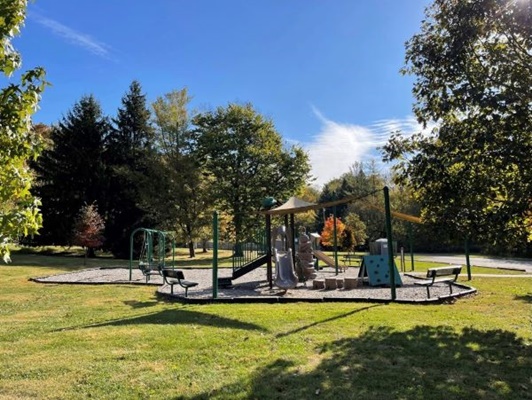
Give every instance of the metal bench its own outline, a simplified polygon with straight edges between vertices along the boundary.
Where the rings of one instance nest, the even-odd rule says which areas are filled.
[[[452,293],[452,284],[456,282],[458,276],[461,272],[462,266],[458,265],[452,265],[447,267],[431,268],[427,270],[426,280],[415,281],[414,284],[416,285],[425,286],[427,290],[427,295],[430,299],[430,287],[438,283],[443,283],[448,284],[451,295]]]
[[[195,287],[199,283],[185,280],[184,274],[181,270],[163,269],[162,274],[164,281],[164,283],[170,285],[171,289],[171,294],[174,294],[173,287],[177,284],[185,289],[185,297],[189,296],[188,295],[188,289],[191,287]]]

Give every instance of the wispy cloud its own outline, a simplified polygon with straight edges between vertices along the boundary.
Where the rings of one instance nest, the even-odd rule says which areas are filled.
[[[35,21],[50,30],[54,34],[62,38],[73,45],[83,48],[93,54],[105,58],[110,58],[110,46],[93,38],[89,35],[75,30],[55,20],[43,16],[32,11],[28,16]]]
[[[356,162],[363,162],[373,160],[380,162],[381,157],[376,148],[385,145],[393,131],[401,131],[404,135],[409,135],[423,131],[422,126],[418,124],[414,117],[410,116],[403,119],[380,120],[368,126],[363,126],[352,124],[340,123],[327,119],[317,108],[312,107],[315,115],[322,122],[320,132],[312,138],[311,142],[304,145],[309,155],[312,168],[312,174],[316,179],[316,185],[322,185],[332,179],[338,177],[342,174],[349,171],[350,167]]]

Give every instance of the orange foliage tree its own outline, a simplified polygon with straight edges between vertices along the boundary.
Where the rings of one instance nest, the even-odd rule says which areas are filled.
[[[323,229],[321,233],[321,242],[322,246],[334,246],[334,216],[330,215],[326,220]],[[344,223],[338,218],[336,218],[337,243],[340,246],[340,238],[346,227]]]

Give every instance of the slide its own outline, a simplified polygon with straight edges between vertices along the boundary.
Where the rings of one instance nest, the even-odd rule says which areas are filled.
[[[313,250],[313,255],[318,259],[321,261],[323,261],[326,265],[330,267],[335,268],[335,260],[327,255],[321,251],[317,250]]]
[[[280,251],[274,248],[276,269],[275,285],[282,289],[292,289],[296,287],[298,282],[298,278],[294,275],[294,268],[292,255],[291,250],[285,251]]]

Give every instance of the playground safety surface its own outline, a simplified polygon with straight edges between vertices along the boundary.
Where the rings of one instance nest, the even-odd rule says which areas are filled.
[[[187,298],[184,297],[184,289],[175,284],[173,296],[170,292],[170,287],[163,284],[162,278],[158,276],[152,276],[148,283],[139,269],[131,270],[131,280],[129,279],[130,269],[121,267],[113,268],[107,268],[88,269],[46,277],[32,278],[34,282],[61,284],[125,284],[150,285],[157,286],[157,293],[165,298],[190,303],[210,303],[214,302],[235,303],[241,303],[262,302],[266,303],[297,302],[391,302],[391,289],[387,287],[373,287],[365,285],[352,289],[312,289],[312,280],[305,284],[300,282],[296,288],[285,291],[274,286],[271,290],[266,277],[266,268],[259,268],[233,281],[233,286],[229,288],[218,288],[217,298],[213,299],[213,278],[211,269],[190,269],[180,268],[184,273],[187,280],[197,282],[199,286],[189,289]],[[476,293],[476,289],[460,282],[453,285],[453,293],[449,294],[449,287],[445,284],[436,284],[430,288],[430,298],[428,298],[426,288],[413,284],[417,278],[408,274],[400,273],[403,285],[396,287],[396,302],[420,304],[438,302],[449,302],[459,297]],[[357,277],[359,268],[350,268],[345,272],[335,275],[335,269],[325,268],[317,272],[317,279],[336,277],[339,281],[346,277]],[[220,269],[218,277],[228,277],[231,273],[231,269]]]

